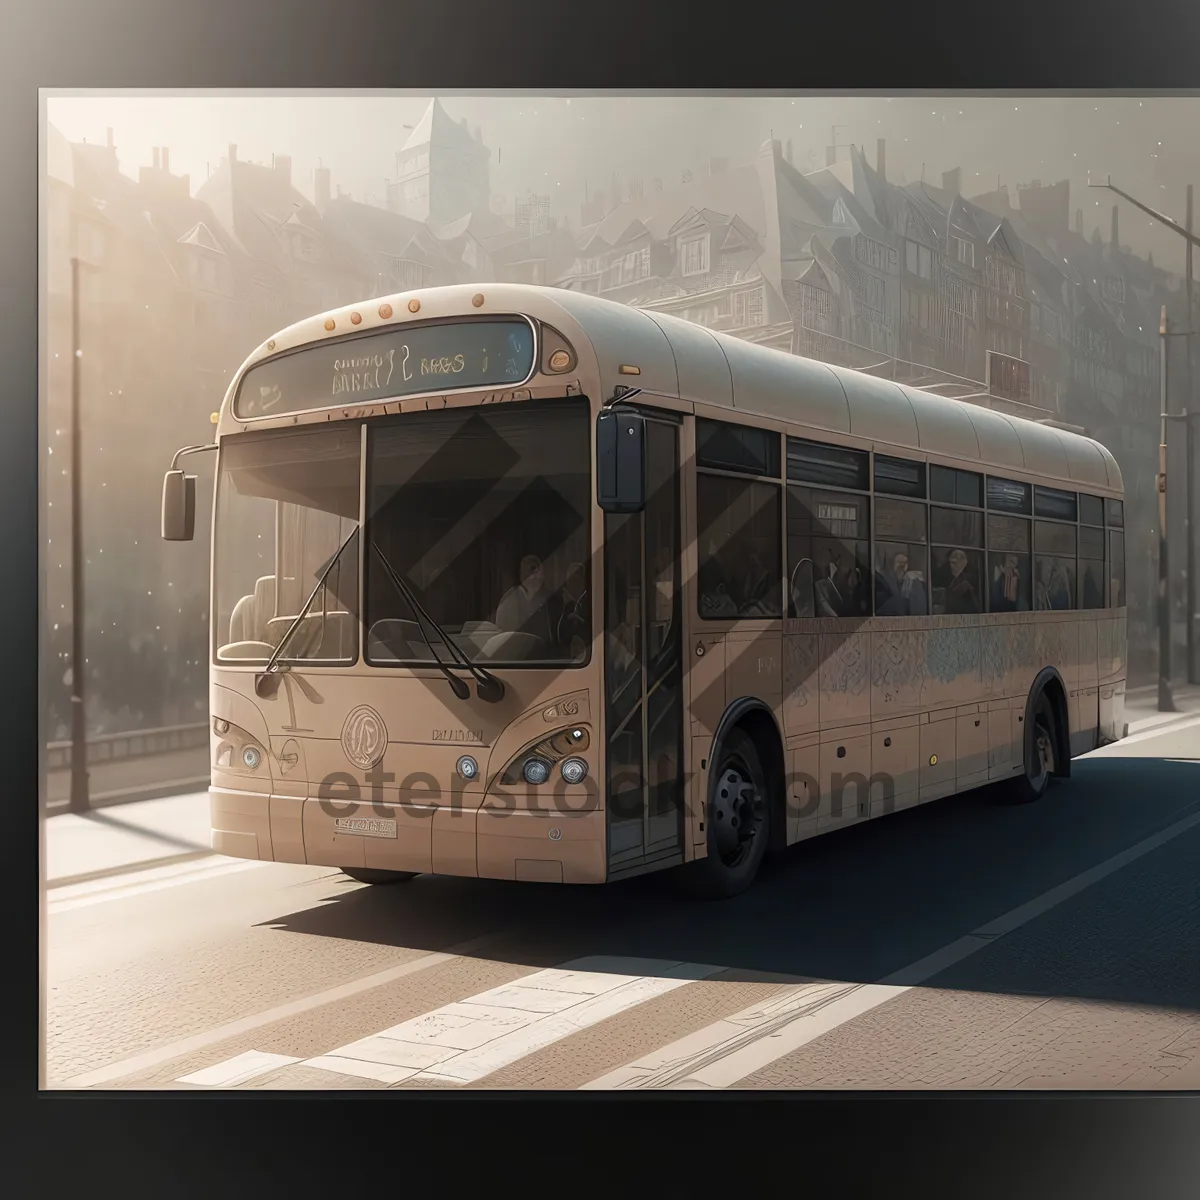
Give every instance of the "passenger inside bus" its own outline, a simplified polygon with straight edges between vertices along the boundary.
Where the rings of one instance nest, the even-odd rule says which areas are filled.
[[[923,615],[928,614],[928,601],[923,571],[910,568],[910,560],[907,551],[900,550],[893,553],[889,570],[877,569],[875,573],[875,613],[880,616]]]
[[[1029,607],[1027,598],[1028,594],[1027,577],[1019,556],[1015,554],[1005,554],[1001,562],[993,565],[990,601],[990,611],[995,612],[1026,611]]]
[[[954,548],[948,556],[947,561],[950,573],[950,579],[945,591],[943,611],[948,614],[978,614],[981,610],[979,593],[968,567],[969,561],[966,552],[960,548]]]

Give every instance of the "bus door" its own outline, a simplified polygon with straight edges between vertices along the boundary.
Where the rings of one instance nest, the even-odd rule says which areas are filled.
[[[642,412],[648,417],[646,435],[646,506],[639,514],[605,514],[604,570],[605,590],[605,690],[607,745],[607,796],[608,872],[610,879],[682,858],[684,833],[682,639],[679,425],[670,415]]]

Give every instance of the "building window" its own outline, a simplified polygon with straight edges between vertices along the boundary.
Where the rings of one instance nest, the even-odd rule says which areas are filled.
[[[651,270],[651,253],[649,247],[645,247],[638,252],[637,262],[638,264],[638,278],[648,278]]]
[[[734,326],[741,327],[763,324],[763,294],[761,288],[736,294],[733,299]]]
[[[964,238],[951,234],[949,240],[951,257],[973,269],[975,265],[975,248],[974,243]]]
[[[911,240],[906,240],[905,246],[906,254],[906,268],[909,273],[927,280],[931,278],[932,272],[932,253],[930,249]]]
[[[708,272],[709,254],[709,241],[708,234],[680,241],[681,273],[685,276],[701,274]]]

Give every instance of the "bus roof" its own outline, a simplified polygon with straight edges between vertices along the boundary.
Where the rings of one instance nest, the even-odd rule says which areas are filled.
[[[358,317],[355,333],[453,314],[519,312],[554,326],[573,344],[582,336],[594,351],[603,391],[635,382],[643,391],[729,410],[730,418],[757,416],[894,447],[1121,493],[1123,478],[1108,449],[1092,438],[964,401],[932,394],[881,378],[751,343],[682,319],[559,288],[491,283],[421,289],[316,314],[281,331],[250,354],[227,393],[226,410],[245,369],[276,353],[352,332],[351,313]],[[620,372],[621,365],[637,365],[636,378]],[[486,308],[471,304],[480,295],[486,298]],[[416,314],[408,306],[415,298],[422,302]]]

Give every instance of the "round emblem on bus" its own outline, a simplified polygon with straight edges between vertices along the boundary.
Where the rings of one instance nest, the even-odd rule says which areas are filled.
[[[383,756],[388,742],[387,731],[382,717],[370,706],[362,705],[353,710],[346,719],[341,736],[342,748],[348,760],[360,769],[367,770],[375,766]]]
[[[549,839],[556,842],[561,840],[562,835],[560,829],[556,827],[551,829],[548,834]]]

